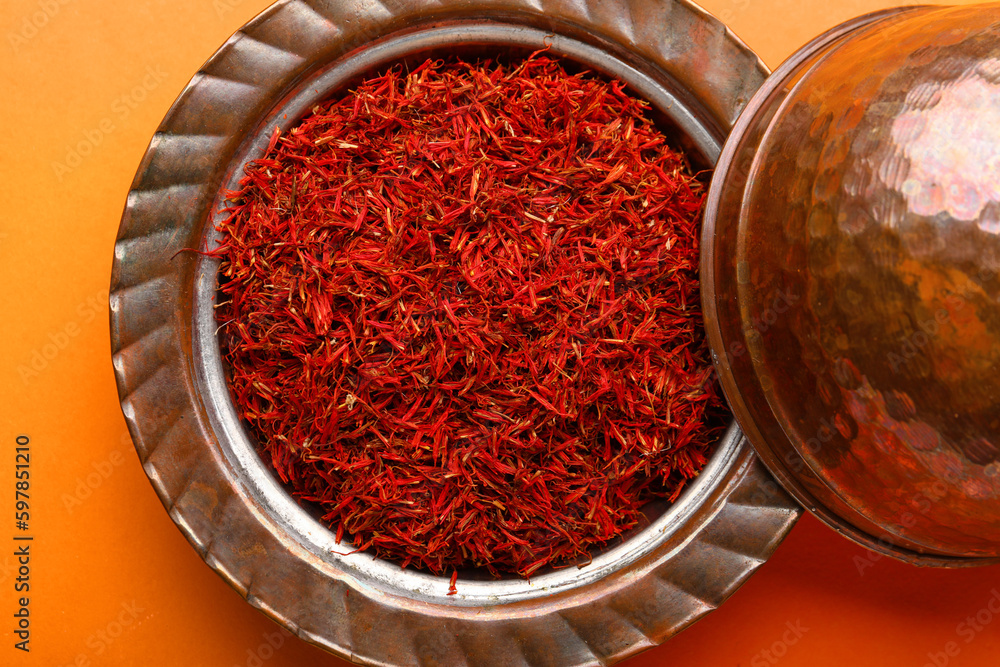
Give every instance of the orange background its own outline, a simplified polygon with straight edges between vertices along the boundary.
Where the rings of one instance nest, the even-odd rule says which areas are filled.
[[[128,187],[150,138],[173,100],[196,70],[236,30],[271,0],[4,0],[0,8],[0,202],[0,310],[3,314],[0,362],[0,634],[0,665],[285,666],[346,664],[294,638],[275,633],[279,627],[250,607],[202,562],[169,519],[145,477],[125,431],[110,363],[107,300],[113,246]],[[886,559],[876,560],[809,517],[803,519],[769,562],[719,610],[669,642],[625,663],[629,667],[664,665],[847,665],[980,666],[1000,663],[1000,620],[986,606],[1000,591],[1000,567],[953,571],[922,570]],[[705,0],[705,7],[726,21],[772,68],[809,38],[847,18],[893,4],[864,0],[829,3],[818,0]],[[19,433],[31,437],[31,653],[14,650],[14,442]],[[66,156],[81,141],[94,147],[77,161]],[[977,614],[988,624],[962,625]]]

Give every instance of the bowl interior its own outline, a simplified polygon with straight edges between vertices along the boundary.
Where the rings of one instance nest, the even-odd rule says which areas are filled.
[[[600,578],[608,571],[636,561],[674,533],[700,505],[733,465],[742,437],[732,422],[705,468],[674,504],[655,500],[644,509],[650,524],[634,530],[626,539],[594,553],[592,560],[577,567],[542,570],[527,581],[513,575],[496,581],[486,573],[473,570],[460,573],[459,595],[443,597],[449,579],[410,569],[402,570],[397,564],[360,553],[344,556],[354,548],[346,541],[336,544],[334,534],[317,520],[318,513],[293,499],[255,449],[251,435],[243,428],[230,398],[217,337],[213,308],[216,296],[218,260],[202,257],[196,275],[193,349],[199,388],[221,450],[235,476],[262,511],[272,519],[274,529],[342,572],[349,571],[360,580],[393,591],[453,604],[494,604],[507,600],[520,600]],[[684,151],[695,171],[707,171],[716,163],[723,141],[703,110],[663,73],[631,64],[600,47],[572,38],[519,25],[490,22],[460,22],[394,34],[317,70],[288,93],[247,137],[229,168],[212,210],[219,211],[225,205],[225,192],[236,190],[246,164],[262,155],[276,127],[286,130],[296,125],[315,103],[347,90],[362,79],[397,63],[413,67],[430,57],[459,56],[469,60],[485,58],[502,61],[520,60],[536,50],[549,49],[570,71],[587,69],[626,82],[632,94],[651,103],[651,117],[675,148]],[[221,235],[215,229],[222,216],[216,213],[203,239],[202,250],[214,248]]]

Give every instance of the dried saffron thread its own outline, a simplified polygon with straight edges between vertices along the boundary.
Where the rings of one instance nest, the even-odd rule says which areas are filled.
[[[621,83],[566,72],[556,60],[536,55],[517,65],[429,61],[407,74],[397,68],[365,81],[344,97],[323,102],[286,135],[275,134],[264,157],[249,163],[220,230],[220,340],[236,408],[267,459],[298,499],[319,505],[339,541],[348,535],[358,548],[439,574],[472,566],[529,576],[543,566],[572,563],[641,523],[641,507],[653,498],[674,499],[703,466],[720,431],[721,402],[701,329],[697,279],[698,221],[703,188],[645,115],[648,105],[627,95]]]

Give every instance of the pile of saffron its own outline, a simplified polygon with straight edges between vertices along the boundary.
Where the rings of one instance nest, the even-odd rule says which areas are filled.
[[[580,563],[645,521],[641,508],[652,499],[673,500],[704,465],[722,429],[722,406],[701,324],[697,264],[702,185],[648,117],[649,105],[626,94],[623,84],[586,73],[571,74],[556,60],[539,54],[514,64],[429,61],[409,72],[397,67],[363,82],[347,94],[318,104],[295,128],[275,135],[262,158],[249,163],[221,223],[219,304],[220,341],[234,404],[263,456],[301,502],[314,504],[337,537],[383,558],[438,574],[473,567],[528,577],[543,567]]]

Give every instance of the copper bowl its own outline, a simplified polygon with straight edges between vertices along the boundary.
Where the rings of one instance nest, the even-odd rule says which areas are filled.
[[[741,426],[774,475],[804,505],[832,527],[868,547],[918,564],[958,566],[998,562],[1000,555],[1000,107],[1000,4],[955,8],[921,7],[890,10],[845,23],[809,44],[778,69],[752,100],[726,145],[709,194],[702,251],[703,298],[710,339],[725,392]]]
[[[521,0],[376,3],[312,0],[279,2],[239,31],[210,59],[182,93],[153,138],[132,187],[117,240],[111,290],[113,360],[124,413],[143,466],[173,520],[206,561],[249,602],[304,639],[354,662],[383,665],[438,664],[607,665],[661,642],[723,602],[769,556],[801,512],[768,476],[734,425],[719,442],[709,465],[673,506],[655,508],[649,527],[597,554],[589,565],[552,571],[525,580],[460,577],[457,595],[448,595],[449,581],[362,554],[340,555],[350,550],[287,493],[257,454],[238,419],[225,384],[212,310],[217,263],[182,249],[214,247],[216,214],[247,161],[259,155],[275,126],[290,127],[310,106],[384,64],[444,52],[490,52],[516,56],[547,46],[571,62],[622,79],[657,108],[662,126],[702,167],[713,165],[732,122],[767,73],[757,58],[717,21],[684,0],[642,0],[626,3]]]

